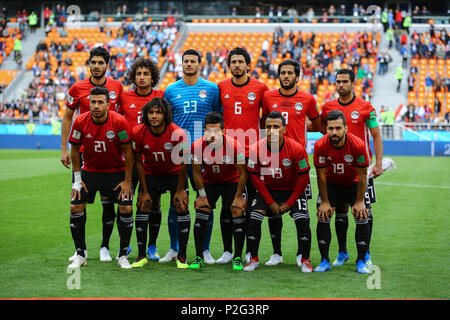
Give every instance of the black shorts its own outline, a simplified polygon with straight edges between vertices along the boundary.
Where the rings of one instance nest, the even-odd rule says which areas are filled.
[[[94,203],[95,197],[98,190],[102,196],[105,196],[113,199],[114,203],[121,205],[132,205],[133,198],[125,200],[126,199],[118,199],[121,189],[114,190],[118,184],[124,181],[125,175],[124,171],[121,172],[107,173],[90,172],[82,169],[81,172],[81,177],[88,191],[87,194],[83,187],[81,190],[81,199],[71,200],[71,204],[79,204],[87,202],[91,204]]]
[[[145,175],[147,189],[150,196],[153,199],[159,198],[163,193],[170,192],[170,198],[172,199],[177,189],[178,179],[179,175],[165,176],[157,176]],[[189,192],[187,181],[185,187],[186,192]]]
[[[357,183],[349,186],[343,186],[332,184],[327,184],[327,190],[329,202],[332,207],[336,208],[340,208],[345,207],[346,204],[353,206],[356,201],[357,191]],[[364,201],[367,209],[370,207],[369,199],[365,196]],[[321,202],[321,199],[319,195],[318,200],[318,206]]]
[[[291,216],[298,213],[305,214],[309,216],[308,205],[307,197],[306,192],[304,192],[291,208],[290,213]],[[259,192],[257,192],[252,204],[252,210],[263,210],[266,212],[265,216],[272,216],[272,212],[269,206]],[[268,190],[274,201],[280,204],[286,202],[291,196],[294,190]]]
[[[230,209],[234,199],[237,189],[238,183],[204,183],[204,186],[208,202],[213,210],[216,208],[216,204],[220,196],[222,199],[222,209],[226,208]]]

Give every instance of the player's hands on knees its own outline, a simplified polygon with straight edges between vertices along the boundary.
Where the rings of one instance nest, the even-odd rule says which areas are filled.
[[[289,211],[290,211],[291,207],[285,203],[282,203],[279,210],[279,214],[281,215]]]
[[[367,219],[368,215],[368,211],[365,205],[364,201],[358,201],[357,203],[356,201],[352,208],[352,213],[355,219],[359,219],[361,221]]]
[[[148,192],[139,192],[137,202],[137,206],[141,211],[145,211],[145,212],[149,211],[151,206],[152,200]]]
[[[185,212],[188,210],[189,198],[187,192],[184,190],[180,190],[182,191],[176,191],[176,192],[173,199],[173,203],[175,206],[177,212]]]
[[[273,202],[273,203],[269,205],[269,206],[271,210],[274,215],[280,215],[280,206],[277,202]]]
[[[125,200],[131,200],[132,198],[132,192],[131,183],[127,181],[123,181],[117,185],[114,189],[115,190],[117,190],[119,187],[121,191],[118,196],[118,199]]]
[[[71,164],[71,159],[69,154],[68,151],[62,151],[61,154],[60,160],[63,165],[67,168],[70,168]]]
[[[88,190],[85,184],[81,181],[80,183],[73,183],[71,193],[71,200],[81,200],[81,189],[84,189],[87,194]]]
[[[202,197],[198,196],[194,203],[194,209],[197,210],[201,209],[209,213],[210,211],[211,213],[211,207],[207,199],[207,197]]]
[[[246,202],[242,195],[236,195],[231,206],[232,215],[233,217],[237,217],[242,216],[246,208]]]
[[[322,221],[329,221],[330,217],[332,216],[334,212],[334,207],[333,209],[328,201],[324,201],[320,203],[317,213],[318,218]]]

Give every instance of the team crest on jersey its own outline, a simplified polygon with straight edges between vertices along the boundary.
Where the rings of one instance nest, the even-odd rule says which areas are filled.
[[[116,95],[115,91],[110,91],[109,94],[110,99],[115,100],[117,97],[117,93]]]
[[[349,163],[353,161],[353,157],[350,155],[345,155],[344,158],[345,161]]]
[[[107,131],[106,136],[108,139],[114,139],[115,135],[115,132],[111,130],[109,131]]]
[[[296,102],[294,106],[295,110],[300,111],[303,109],[303,104],[300,102]]]
[[[248,98],[248,100],[253,101],[256,99],[256,94],[253,92],[249,92],[247,96]]]
[[[282,164],[286,167],[287,167],[291,165],[291,163],[290,159],[286,158],[282,160]]]
[[[206,98],[207,96],[207,92],[205,90],[201,90],[199,93],[199,97],[202,98]]]
[[[351,114],[351,118],[356,120],[357,119],[361,116],[360,115],[358,111],[353,111]]]
[[[164,146],[165,150],[169,150],[173,149],[173,144],[169,142],[165,143]]]

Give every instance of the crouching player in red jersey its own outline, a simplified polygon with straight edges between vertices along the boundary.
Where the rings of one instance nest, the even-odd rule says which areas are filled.
[[[151,211],[161,211],[160,196],[169,190],[172,203],[181,176],[187,176],[187,166],[182,164],[184,154],[188,154],[187,136],[183,130],[172,122],[173,116],[171,105],[163,98],[156,97],[142,107],[142,124],[137,125],[133,130],[132,137],[132,143],[135,156],[135,165],[140,185],[138,199],[138,206],[140,210],[140,218],[136,217],[136,230],[141,229],[137,232],[138,242],[138,257],[132,267],[142,267],[148,263],[146,256],[146,244],[148,221],[148,216]],[[180,262],[185,265],[187,240],[185,229],[190,227],[189,211],[185,208],[184,210],[177,210],[179,231],[180,247],[178,253],[177,266]],[[184,177],[184,191],[188,189],[187,184]]]
[[[309,224],[309,214],[305,205],[306,199],[302,199],[301,196],[310,182],[308,158],[305,148],[294,140],[284,136],[286,129],[285,118],[277,111],[273,111],[267,115],[265,123],[267,137],[260,140],[250,147],[247,168],[251,179],[257,191],[256,197],[253,202],[247,234],[247,243],[250,248],[251,258],[250,262],[244,267],[243,271],[254,271],[259,266],[258,250],[261,234],[261,226],[264,216],[281,215],[289,211],[291,216],[294,220],[297,228],[297,239],[306,236],[311,239]],[[301,272],[313,272],[309,258],[310,246],[301,248],[303,254],[301,265]],[[298,241],[304,247],[308,242]]]
[[[85,249],[85,225],[86,221],[85,210],[86,204],[94,202],[96,192],[100,191],[103,195],[113,198],[118,205],[118,226],[120,241],[120,248],[118,262],[119,267],[127,269],[131,267],[126,256],[133,228],[131,179],[133,163],[133,156],[130,142],[131,142],[128,125],[126,119],[114,111],[108,110],[110,106],[109,91],[103,87],[94,87],[90,92],[90,111],[78,116],[74,123],[69,138],[71,145],[71,157],[74,173],[74,182],[72,186],[70,213],[70,226],[77,253],[69,268],[77,268],[86,264]],[[81,164],[79,150],[82,145],[84,149],[83,156],[83,168]]]
[[[232,220],[232,231],[235,243],[234,255],[232,260],[233,270],[243,270],[242,253],[245,237],[245,221],[244,212],[247,205],[243,195],[247,179],[247,175],[245,167],[245,149],[238,141],[224,134],[224,121],[222,115],[217,112],[209,112],[205,118],[205,136],[192,143],[191,150],[194,181],[198,190],[199,195],[195,202],[196,216],[194,231],[196,254],[193,262],[188,267],[192,269],[198,269],[204,266],[203,249],[209,216],[219,198],[222,198],[221,220]],[[224,231],[223,224],[221,224],[224,252],[232,252],[232,241]]]
[[[319,193],[319,199],[317,233],[318,244],[322,259],[315,272],[324,272],[332,269],[328,255],[331,238],[330,219],[336,208],[340,206],[350,205],[356,224],[355,238],[357,250],[356,269],[358,273],[370,273],[364,261],[369,239],[369,229],[367,220],[369,203],[365,197],[367,182],[367,169],[369,161],[364,142],[355,135],[349,133],[344,113],[338,110],[331,110],[327,116],[327,134],[315,143],[314,154],[314,163],[316,168]]]

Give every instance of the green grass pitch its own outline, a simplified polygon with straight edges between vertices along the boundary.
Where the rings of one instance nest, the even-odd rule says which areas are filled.
[[[373,206],[374,226],[371,249],[374,264],[379,267],[380,288],[369,289],[366,282],[371,275],[358,275],[354,269],[356,250],[354,239],[354,222],[349,218],[348,247],[351,261],[326,273],[302,274],[295,262],[297,246],[294,223],[288,215],[283,216],[284,223],[282,244],[284,264],[274,267],[264,266],[272,251],[266,219],[263,224],[260,252],[260,268],[254,272],[233,272],[230,265],[211,265],[199,271],[177,269],[174,263],[167,264],[153,263],[143,269],[121,270],[114,261],[109,263],[100,262],[98,249],[101,241],[101,207],[98,194],[95,204],[88,206],[86,236],[89,255],[88,265],[80,269],[80,289],[68,289],[67,281],[73,274],[67,273],[68,259],[74,252],[69,226],[69,202],[71,171],[59,164],[59,151],[0,150],[0,270],[0,298],[35,298],[62,297],[71,298],[94,297],[179,298],[247,298],[275,297],[288,298],[342,298],[391,299],[400,298],[449,299],[450,241],[450,199],[449,158],[409,157],[393,157],[397,165],[397,171],[389,172],[376,180],[378,202]],[[313,268],[319,263],[320,257],[317,245],[315,199],[308,202],[311,216],[312,244],[311,255]],[[161,257],[170,248],[167,227],[167,197],[163,197],[163,220],[157,244]],[[217,259],[222,252],[219,218],[217,208],[211,246],[212,255]],[[116,226],[110,243],[111,255],[115,256],[118,249],[118,236]],[[334,259],[337,253],[336,238],[332,222],[333,243],[330,249],[330,258]],[[194,241],[192,227],[188,250],[188,260],[194,257]],[[134,261],[137,253],[136,239],[133,231],[131,243],[133,251],[130,256],[130,262]],[[317,195],[316,179],[312,178],[314,199]],[[310,173],[315,176],[314,168]]]

